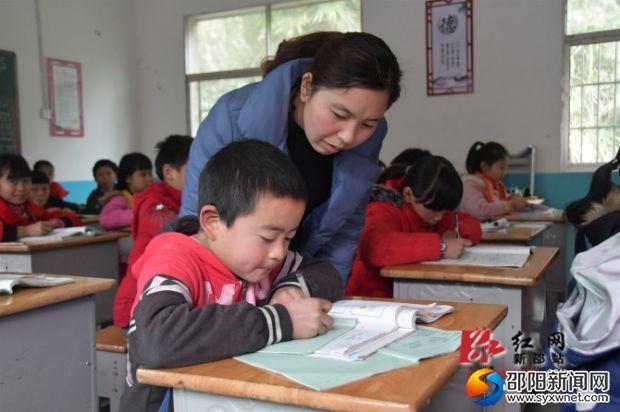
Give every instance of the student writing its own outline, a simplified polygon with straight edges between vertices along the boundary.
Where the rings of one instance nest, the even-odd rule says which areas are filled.
[[[132,269],[138,278],[138,295],[135,300],[128,335],[130,368],[121,400],[122,410],[156,411],[159,407],[166,389],[138,383],[135,373],[138,366],[155,367],[174,367],[212,361],[259,350],[267,345],[292,339],[312,337],[327,331],[334,321],[326,313],[342,292],[342,282],[336,270],[326,262],[313,258],[303,258],[287,249],[303,216],[306,200],[306,192],[299,172],[284,153],[265,142],[249,140],[228,145],[211,158],[201,174],[199,184],[199,233],[192,236],[176,233],[166,233],[154,238]],[[298,269],[313,297],[307,299],[300,289]]]
[[[466,159],[466,168],[470,175],[463,177],[463,197],[461,205],[462,210],[482,221],[509,213],[514,210],[518,211],[526,207],[526,201],[520,196],[510,196],[501,180],[505,177],[509,159],[508,151],[501,144],[494,142],[476,142],[471,146]]]
[[[363,296],[392,297],[392,280],[380,276],[379,272],[381,268],[387,266],[448,258],[459,258],[465,247],[479,242],[481,238],[480,223],[473,217],[461,212],[454,212],[460,201],[462,193],[462,184],[458,174],[450,162],[443,157],[428,155],[421,158],[409,168],[402,165],[394,165],[390,168],[401,168],[402,172],[406,171],[404,177],[386,182],[386,186],[375,188],[373,195],[374,200],[369,204],[359,246],[354,260],[352,274],[347,285],[346,294]]]

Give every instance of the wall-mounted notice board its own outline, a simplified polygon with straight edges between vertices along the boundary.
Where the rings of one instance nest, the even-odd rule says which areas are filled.
[[[49,95],[49,103],[52,110],[52,116],[50,122],[50,134],[53,136],[84,137],[84,124],[82,102],[82,88],[81,67],[80,63],[51,58],[47,58],[47,71]]]
[[[16,54],[9,51],[0,50],[0,153],[20,153],[20,131],[18,97]]]

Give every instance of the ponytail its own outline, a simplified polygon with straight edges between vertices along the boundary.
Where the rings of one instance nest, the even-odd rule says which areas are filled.
[[[589,209],[592,202],[601,202],[611,190],[613,186],[612,178],[612,174],[615,169],[619,167],[620,163],[620,149],[613,160],[599,167],[593,174],[589,190],[587,194],[584,198],[575,201],[568,205],[565,210],[565,219],[577,227],[583,222],[583,216]]]
[[[491,166],[498,161],[509,156],[508,152],[504,146],[496,142],[489,142],[485,143],[478,141],[473,144],[468,153],[465,166],[468,173],[472,174],[482,171],[481,167],[481,163],[484,162],[488,165]]]
[[[300,58],[313,58],[308,71],[312,74],[312,92],[322,87],[327,88],[340,88],[361,87],[373,90],[386,90],[389,94],[388,108],[400,97],[400,85],[401,71],[396,57],[384,41],[372,34],[360,32],[315,32],[284,41],[280,44],[274,58],[263,62],[261,69],[264,76],[283,63]]]

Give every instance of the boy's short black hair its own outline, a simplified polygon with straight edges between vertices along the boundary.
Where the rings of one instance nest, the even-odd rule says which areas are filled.
[[[200,174],[199,183],[199,199],[198,210],[207,205],[214,205],[217,209],[221,219],[229,227],[233,225],[237,217],[253,213],[261,196],[269,195],[277,198],[288,197],[307,202],[307,194],[305,184],[297,168],[286,154],[271,144],[257,140],[252,139],[232,143],[223,148],[210,159]]]
[[[50,181],[47,175],[43,172],[39,170],[34,170],[31,176],[32,180],[32,184],[50,184]]]
[[[129,189],[125,180],[135,172],[141,170],[152,170],[152,161],[145,155],[138,152],[133,152],[123,156],[119,164],[117,182],[117,189],[122,190]]]
[[[108,159],[99,159],[94,165],[92,171],[94,177],[95,177],[97,170],[102,167],[106,167],[106,166],[111,168],[118,177],[118,166],[112,161]]]
[[[421,203],[427,208],[436,211],[451,211],[456,209],[459,205],[461,201],[463,191],[463,187],[461,179],[451,162],[441,156],[430,155],[421,157],[414,165],[408,169],[404,179],[404,184],[412,189],[413,195],[417,202]]]
[[[0,157],[0,176],[4,175],[8,169],[7,179],[16,179],[27,178],[31,177],[32,172],[27,162],[21,155],[15,154],[2,154]]]
[[[156,173],[160,180],[164,181],[163,171],[163,167],[166,163],[178,170],[187,162],[191,145],[193,141],[193,137],[182,135],[170,135],[155,146],[157,153],[155,164]]]
[[[53,169],[54,171],[54,167],[50,161],[41,159],[35,162],[33,166],[33,170],[39,170],[43,167],[49,167]]]

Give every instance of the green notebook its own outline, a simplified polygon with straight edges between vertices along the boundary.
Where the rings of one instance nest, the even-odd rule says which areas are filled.
[[[311,339],[291,341],[270,346],[258,352],[237,357],[235,359],[285,376],[294,381],[317,390],[324,390],[368,377],[380,373],[416,364],[420,360],[453,352],[460,347],[461,331],[446,331],[419,325],[414,332],[384,348],[362,361],[349,361],[317,356],[308,354],[356,326],[354,322],[348,322],[337,319],[334,327],[325,335]]]

